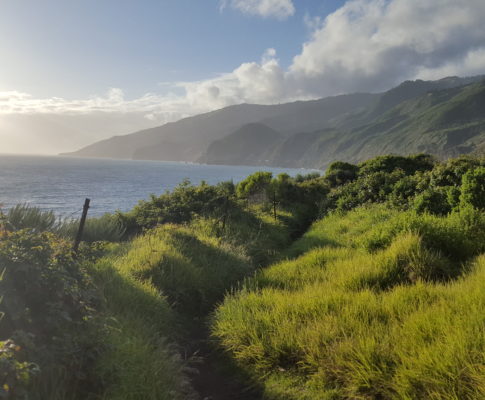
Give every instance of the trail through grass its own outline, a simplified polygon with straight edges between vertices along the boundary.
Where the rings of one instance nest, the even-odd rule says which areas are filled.
[[[276,221],[267,213],[255,208],[228,221],[222,233],[218,221],[208,218],[199,218],[186,225],[167,224],[150,230],[127,244],[116,247],[110,255],[97,262],[92,271],[104,294],[107,312],[112,322],[108,330],[107,342],[110,350],[103,354],[98,364],[99,372],[106,385],[103,399],[189,399],[195,396],[189,379],[194,379],[198,388],[217,399],[217,394],[243,392],[245,388],[241,382],[219,382],[219,386],[202,384],[193,369],[203,370],[200,379],[215,380],[225,376],[219,371],[209,371],[220,361],[208,343],[208,331],[205,317],[226,294],[236,289],[239,284],[262,266],[275,259],[291,240],[291,232],[284,221],[292,220],[291,213],[281,211]],[[206,357],[211,360],[204,364]]]

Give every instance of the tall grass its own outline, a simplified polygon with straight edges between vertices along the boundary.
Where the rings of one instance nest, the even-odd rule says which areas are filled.
[[[99,261],[92,267],[91,271],[105,299],[104,312],[108,324],[104,339],[107,348],[100,356],[97,363],[96,372],[105,384],[100,398],[108,400],[142,400],[146,399],[163,400],[192,399],[193,395],[190,385],[186,376],[187,362],[181,358],[169,339],[175,332],[174,316],[165,296],[150,281],[137,279],[124,264],[126,258],[134,248],[131,244],[125,245]]]
[[[90,218],[86,220],[83,232],[82,239],[84,242],[91,243],[99,241],[119,242],[123,239],[126,229],[115,217],[109,214],[106,214],[100,217]],[[77,233],[79,225],[79,220],[72,220],[70,221],[63,221],[57,230],[60,235],[72,239],[74,239]]]
[[[38,232],[44,232],[48,231],[50,232],[57,231],[62,224],[62,221],[55,215],[53,211],[44,211],[39,208],[30,206],[26,204],[18,204],[6,211],[5,222],[7,229],[16,231],[23,229],[29,229]]]
[[[188,336],[187,332],[180,331],[180,324],[187,329],[194,328],[186,320],[198,320],[223,299],[224,294],[237,285],[239,281],[253,274],[262,265],[278,255],[279,251],[290,242],[290,234],[285,224],[279,220],[275,221],[266,214],[255,209],[231,216],[222,231],[220,221],[209,218],[197,218],[185,225],[166,224],[150,230],[129,242],[121,245],[114,245],[111,255],[104,257],[90,269],[105,298],[105,314],[110,322],[105,338],[107,349],[99,358],[97,372],[105,383],[105,388],[101,398],[108,400],[134,399],[191,399],[193,395],[188,378],[192,359],[181,359],[180,352],[172,343]]]
[[[228,297],[214,314],[213,333],[227,350],[266,387],[266,397],[277,399],[480,399],[485,397],[485,256],[476,257],[483,249],[485,238],[483,216],[469,212],[446,217],[416,216],[412,213],[401,213],[377,207],[352,211],[346,215],[332,215],[316,223],[310,231],[287,252],[292,256],[301,253],[299,257],[282,261],[262,271],[240,291]]]
[[[77,233],[80,221],[71,219],[64,219],[58,216],[52,211],[44,211],[39,208],[25,204],[18,204],[7,211],[4,217],[7,230],[16,231],[26,229],[35,232],[50,232],[55,233],[65,238],[73,240]],[[82,240],[89,243],[100,241],[105,241],[116,242],[121,240],[125,234],[125,229],[117,218],[108,214],[106,214],[100,217],[90,218],[86,219]]]

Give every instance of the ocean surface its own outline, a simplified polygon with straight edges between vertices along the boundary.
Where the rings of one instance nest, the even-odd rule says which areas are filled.
[[[91,198],[90,216],[97,216],[118,210],[126,211],[132,208],[139,200],[148,198],[150,194],[158,195],[172,189],[187,178],[194,184],[198,184],[203,180],[210,184],[231,180],[238,182],[253,172],[264,170],[277,174],[285,172],[293,176],[299,173],[308,173],[312,170],[263,167],[210,165],[170,162],[122,160],[65,157],[55,156],[38,156],[0,155],[0,204],[4,210],[22,202],[46,210],[52,210],[61,217],[78,218],[85,198]]]

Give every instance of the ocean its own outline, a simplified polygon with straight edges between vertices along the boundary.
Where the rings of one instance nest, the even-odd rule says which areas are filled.
[[[150,194],[159,195],[174,188],[185,179],[189,179],[192,184],[199,184],[202,180],[212,185],[222,181],[233,180],[235,184],[256,171],[269,171],[276,175],[284,172],[293,176],[299,173],[307,173],[313,170],[266,167],[242,166],[208,165],[174,162],[121,160],[84,158],[53,156],[0,155],[0,206],[5,210],[19,203],[25,203],[46,210],[53,210],[57,215],[68,218],[78,218],[85,198],[91,198],[90,216],[98,216],[118,210],[123,211],[129,210],[140,200],[148,198]]]

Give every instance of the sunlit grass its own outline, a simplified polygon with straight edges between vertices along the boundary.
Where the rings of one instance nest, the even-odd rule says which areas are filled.
[[[222,232],[220,221],[209,218],[199,218],[186,225],[165,224],[148,231],[128,243],[114,246],[110,255],[98,261],[91,270],[106,300],[104,309],[110,323],[106,333],[107,350],[100,355],[97,366],[98,372],[105,384],[102,397],[107,400],[136,399],[191,399],[193,395],[187,373],[190,368],[191,354],[186,361],[179,356],[180,352],[172,343],[189,334],[180,330],[180,326],[188,318],[203,316],[244,278],[253,275],[256,270],[271,258],[277,257],[279,251],[291,241],[288,230],[284,223],[256,210],[232,217]]]
[[[278,263],[261,272],[242,290],[228,297],[214,315],[213,333],[239,362],[263,382],[268,398],[291,399],[336,399],[340,398],[381,399],[479,399],[485,396],[485,257],[473,258],[482,251],[485,238],[483,220],[479,215],[451,215],[447,217],[420,216],[373,207],[354,211],[346,215],[332,215],[316,223],[310,231],[290,249],[289,254],[304,253],[300,257]]]

